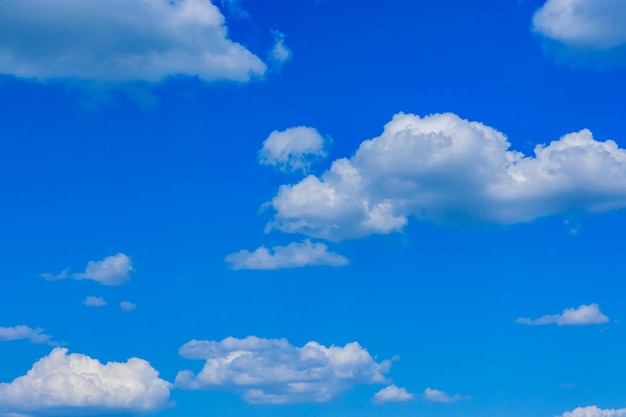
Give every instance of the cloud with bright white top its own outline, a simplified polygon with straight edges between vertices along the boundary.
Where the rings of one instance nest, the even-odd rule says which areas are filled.
[[[335,160],[329,169],[319,176],[309,175],[298,183],[280,186],[276,196],[267,204],[275,213],[266,230],[276,229],[286,233],[296,233],[331,240],[340,240],[401,231],[411,218],[451,224],[468,224],[489,223],[510,224],[531,221],[540,217],[580,210],[591,212],[602,212],[626,207],[626,151],[611,140],[597,142],[589,130],[570,133],[546,145],[536,145],[533,157],[509,149],[511,145],[502,133],[482,123],[469,121],[450,113],[420,117],[416,115],[399,113],[389,122],[380,136],[362,142],[353,157]]]
[[[463,400],[469,399],[469,396],[458,394],[449,394],[443,391],[435,389],[430,388],[426,388],[422,396],[426,401],[440,403],[451,403]]]
[[[245,400],[251,403],[270,403],[275,404],[329,401],[359,384],[381,384],[386,382],[385,374],[390,370],[391,361],[378,362],[368,352],[356,342],[349,343],[344,346],[326,346],[312,341],[301,347],[293,346],[285,339],[264,339],[250,336],[243,339],[229,337],[221,341],[192,340],[181,347],[178,353],[184,358],[205,360],[204,366],[198,374],[188,371],[180,371],[176,378],[176,386],[185,389],[231,389],[242,393]]]
[[[322,243],[315,243],[305,239],[302,243],[291,243],[286,246],[275,246],[270,250],[263,246],[258,248],[252,252],[245,250],[228,255],[224,260],[231,265],[234,270],[271,270],[293,268],[298,268],[308,266],[331,266],[335,267],[347,265],[349,261],[344,257],[336,253],[329,251],[327,246]]]
[[[259,153],[259,162],[261,165],[272,166],[283,171],[298,171],[307,172],[313,163],[327,156],[325,148],[325,140],[316,129],[304,126],[290,128],[282,131],[273,131],[265,140]]]
[[[548,0],[535,14],[533,18],[533,29],[545,37],[575,48],[611,49],[626,44],[626,3],[622,0]]]
[[[404,388],[397,387],[396,385],[391,385],[384,388],[379,391],[374,395],[373,400],[376,403],[383,404],[381,403],[402,402],[412,400],[414,397],[414,395],[410,393]]]
[[[0,74],[10,74],[18,77],[44,80],[68,78],[104,82],[146,81],[157,82],[171,76],[192,76],[204,81],[227,80],[245,82],[266,72],[266,64],[248,49],[230,39],[224,16],[210,0],[118,0],[96,1],[74,0],[21,0],[0,2]]]
[[[598,304],[594,303],[589,305],[582,305],[576,308],[572,308],[564,309],[561,314],[545,315],[537,319],[533,319],[521,317],[516,320],[516,323],[524,325],[544,325],[555,324],[559,326],[594,325],[603,324],[609,322],[609,318],[600,311]]]
[[[601,409],[596,406],[588,406],[586,407],[581,407],[577,408],[572,411],[568,411],[557,417],[626,417],[626,408],[620,409]]]
[[[29,340],[31,343],[44,344],[55,346],[59,344],[51,340],[52,336],[45,334],[43,329],[39,328],[34,328],[24,325],[19,325],[12,327],[0,327],[0,341]]]
[[[89,261],[84,272],[78,273],[70,274],[68,269],[56,275],[48,273],[41,274],[42,278],[53,281],[68,278],[79,280],[91,280],[96,281],[104,285],[113,286],[124,284],[130,280],[130,274],[133,270],[131,258],[121,252],[117,254],[107,257],[99,261]]]
[[[123,363],[111,362],[104,364],[85,355],[73,353],[69,354],[65,348],[55,348],[49,355],[37,361],[26,375],[17,378],[9,383],[0,383],[0,412],[57,415],[111,413],[137,413],[156,412],[168,406],[171,384],[158,377],[158,373],[147,361],[137,358],[132,358]]]

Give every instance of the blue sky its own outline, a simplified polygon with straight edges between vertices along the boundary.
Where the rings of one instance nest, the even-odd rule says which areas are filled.
[[[0,416],[209,416],[590,417],[626,416],[626,339],[621,229],[626,228],[626,131],[620,106],[626,91],[626,8],[621,0],[389,1],[259,0],[55,0],[0,1],[0,265]]]

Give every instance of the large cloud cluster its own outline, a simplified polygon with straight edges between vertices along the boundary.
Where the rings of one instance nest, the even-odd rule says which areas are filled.
[[[481,123],[465,120],[454,114],[436,114],[424,117],[400,113],[389,122],[380,136],[363,142],[352,157],[335,160],[330,169],[319,176],[310,175],[295,184],[281,186],[270,204],[276,213],[267,228],[289,233],[299,233],[314,237],[336,240],[400,231],[407,223],[409,217],[448,223],[473,223],[482,222],[507,224],[530,221],[539,217],[576,210],[597,212],[626,207],[626,152],[613,141],[596,141],[588,130],[571,133],[547,145],[537,145],[531,157],[510,149],[510,143],[502,133]]]
[[[241,45],[229,40],[224,17],[210,0],[64,0],[21,0],[0,2],[0,73],[35,79],[73,78],[100,81],[142,81],[155,82],[174,75],[196,76],[205,81],[222,80],[248,81],[251,77],[263,75],[267,67],[258,57]]]
[[[16,378],[12,383],[0,383],[0,411],[23,413],[37,413],[65,415],[70,412],[94,413],[101,412],[118,413],[151,412],[160,410],[168,405],[171,384],[158,377],[158,373],[147,361],[134,357],[123,363],[110,362],[103,365],[97,360],[81,354],[68,354],[67,349],[55,348],[49,355],[36,362],[26,375]]]
[[[246,401],[253,403],[268,403],[323,402],[328,401],[357,384],[385,383],[385,376],[391,365],[389,361],[377,362],[365,349],[355,342],[342,346],[327,347],[316,342],[310,342],[301,347],[292,346],[286,339],[264,339],[251,336],[243,339],[229,337],[221,341],[205,341],[193,340],[182,346],[179,352],[185,358],[206,360],[205,365],[196,376],[190,371],[182,371],[177,375],[176,386],[188,389],[206,389],[222,387],[241,390]]]

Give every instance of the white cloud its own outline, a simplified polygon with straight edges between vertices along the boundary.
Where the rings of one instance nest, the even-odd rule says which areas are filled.
[[[589,406],[587,407],[580,407],[570,412],[568,411],[557,417],[621,417],[626,416],[626,408],[622,409],[601,409],[596,406]]]
[[[193,340],[182,346],[179,351],[181,356],[191,359],[202,359],[206,361],[202,370],[196,376],[190,371],[180,371],[176,378],[176,385],[181,388],[193,389],[229,388],[242,392],[245,400],[251,403],[268,403],[323,402],[328,401],[358,384],[386,383],[384,374],[388,372],[391,365],[390,361],[377,362],[369,353],[356,342],[350,343],[343,347],[335,346],[327,347],[316,342],[310,342],[301,347],[292,346],[286,339],[263,339],[251,336],[243,339],[229,337],[221,341],[203,341]]]
[[[535,156],[526,156],[519,152],[509,150],[510,144],[502,133],[481,123],[464,120],[453,114],[437,114],[424,117],[399,113],[386,125],[381,136],[362,142],[353,157],[334,160],[330,169],[319,176],[310,175],[295,184],[281,186],[277,194],[269,204],[275,211],[274,219],[269,223],[266,230],[276,229],[288,233],[300,233],[314,237],[336,240],[401,231],[411,217],[453,224],[482,222],[508,224],[530,221],[540,217],[576,210],[599,212],[626,207],[626,151],[610,140],[604,142],[596,141],[588,129],[568,134],[546,146],[535,146]]]
[[[606,323],[610,320],[600,310],[598,304],[594,303],[589,305],[582,305],[577,308],[572,308],[564,309],[562,314],[546,315],[534,320],[521,317],[516,320],[516,323],[526,325],[540,325],[557,324],[558,326],[579,325],[594,325]]]
[[[286,46],[285,41],[285,35],[278,31],[272,31],[274,38],[274,42],[273,47],[271,51],[271,59],[279,64],[283,64],[291,60],[293,55],[291,50]]]
[[[456,394],[452,395],[440,390],[430,388],[426,388],[424,392],[423,397],[426,401],[432,402],[443,403],[450,403],[459,401],[469,399],[469,397],[464,395]]]
[[[17,378],[10,383],[0,383],[0,411],[23,413],[41,413],[59,415],[80,412],[85,414],[105,411],[119,413],[154,412],[166,407],[169,402],[169,392],[171,384],[164,380],[158,378],[158,373],[147,361],[134,357],[123,363],[110,362],[103,365],[97,360],[81,354],[67,354],[67,349],[55,348],[49,355],[36,362],[26,375]]]
[[[89,261],[85,271],[81,273],[72,274],[71,277],[75,279],[85,279],[97,281],[105,285],[120,285],[130,280],[130,273],[133,269],[131,260],[126,254],[119,253],[115,255],[107,257],[100,261]]]
[[[235,270],[248,269],[265,270],[269,270],[293,268],[322,265],[331,266],[343,266],[348,264],[348,260],[344,257],[334,252],[329,252],[327,246],[322,243],[313,243],[309,240],[305,240],[301,243],[291,243],[286,246],[275,246],[270,250],[263,246],[258,248],[253,253],[245,250],[229,255],[225,258],[226,262],[230,263]]]
[[[32,343],[46,344],[54,346],[59,344],[51,340],[52,336],[45,334],[43,329],[39,328],[34,329],[25,325],[19,325],[12,327],[0,327],[0,341],[28,340]]]
[[[123,301],[120,303],[120,307],[122,310],[127,312],[135,310],[137,307],[138,306],[134,303],[127,301]]]
[[[533,20],[533,27],[535,31],[550,39],[574,48],[588,48],[607,49],[626,44],[626,3],[622,0],[548,0],[535,14]]]
[[[263,165],[273,166],[283,171],[298,171],[307,172],[313,162],[327,156],[324,146],[325,142],[323,138],[316,129],[310,127],[300,126],[287,129],[283,131],[273,131],[263,143],[262,149],[259,152],[259,162]]]
[[[83,304],[87,306],[100,307],[104,306],[107,304],[103,297],[89,296],[88,296],[84,299]]]
[[[400,388],[395,385],[391,385],[382,389],[375,394],[373,399],[375,403],[379,403],[400,402],[408,401],[414,398],[414,395],[407,392],[406,388]]]
[[[61,78],[73,78],[100,81],[131,81],[135,80],[155,82],[174,75],[197,76],[203,81],[224,80],[248,81],[251,77],[264,75],[266,66],[258,57],[241,45],[230,40],[223,15],[209,0],[109,0],[105,1],[65,0],[22,0],[16,1],[0,2],[0,73],[43,80]]]

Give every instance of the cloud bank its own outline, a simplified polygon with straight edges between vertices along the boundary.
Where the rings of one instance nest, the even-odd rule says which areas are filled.
[[[562,314],[546,315],[534,320],[521,317],[516,320],[516,323],[526,325],[542,325],[555,324],[559,326],[586,325],[596,325],[609,322],[609,318],[600,311],[598,304],[593,303],[589,305],[582,305],[576,308],[570,308],[563,310]]]
[[[83,413],[107,412],[112,413],[135,413],[154,412],[162,409],[169,404],[170,383],[158,378],[158,372],[145,360],[133,358],[124,363],[110,362],[104,365],[97,360],[81,354],[67,354],[67,349],[55,348],[49,355],[36,362],[26,375],[17,378],[10,383],[0,383],[0,411],[19,413],[65,415],[78,412]]]
[[[300,243],[291,243],[286,246],[275,246],[270,250],[263,246],[258,248],[253,253],[245,250],[229,255],[224,260],[231,264],[233,269],[238,270],[246,269],[253,270],[271,270],[303,267],[308,266],[343,266],[348,264],[348,260],[344,257],[336,253],[328,251],[327,245],[320,243],[313,243],[308,239]]]
[[[12,327],[0,327],[0,341],[29,340],[31,343],[46,344],[53,346],[58,345],[58,343],[51,340],[52,336],[45,334],[43,329],[39,328],[34,329],[25,325],[19,325]]]
[[[358,384],[374,384],[386,382],[385,376],[391,365],[390,361],[377,362],[369,353],[356,342],[350,343],[343,347],[335,346],[327,347],[316,342],[310,342],[301,347],[292,346],[286,339],[264,339],[250,336],[243,339],[229,337],[221,341],[210,341],[192,340],[181,347],[178,353],[185,358],[206,360],[203,368],[196,376],[190,371],[180,371],[176,378],[176,385],[181,388],[192,389],[228,388],[242,392],[245,400],[251,403],[271,403],[276,404],[306,402],[327,402]]]
[[[363,142],[352,157],[335,160],[328,171],[319,176],[310,175],[296,184],[282,185],[277,194],[268,205],[274,210],[274,218],[266,228],[332,240],[362,237],[373,234],[385,234],[402,230],[410,217],[451,224],[478,223],[493,223],[508,224],[531,221],[540,217],[576,210],[599,212],[626,207],[626,151],[611,140],[596,141],[589,130],[570,133],[547,145],[536,145],[533,157],[509,149],[510,144],[502,133],[481,123],[468,121],[450,113],[421,117],[411,114],[398,113],[385,127],[381,136]]]
[[[259,163],[263,165],[275,167],[283,171],[297,171],[308,172],[312,163],[327,156],[327,154],[324,148],[325,143],[324,139],[315,128],[300,126],[287,129],[283,131],[273,131],[263,143],[262,149],[259,152]]]
[[[258,57],[241,45],[229,39],[224,17],[210,0],[111,0],[104,1],[83,0],[22,0],[0,2],[0,73],[42,80],[71,78],[105,82],[138,81],[157,82],[169,76],[196,76],[203,81],[230,80],[243,82],[264,74],[266,66]]]

